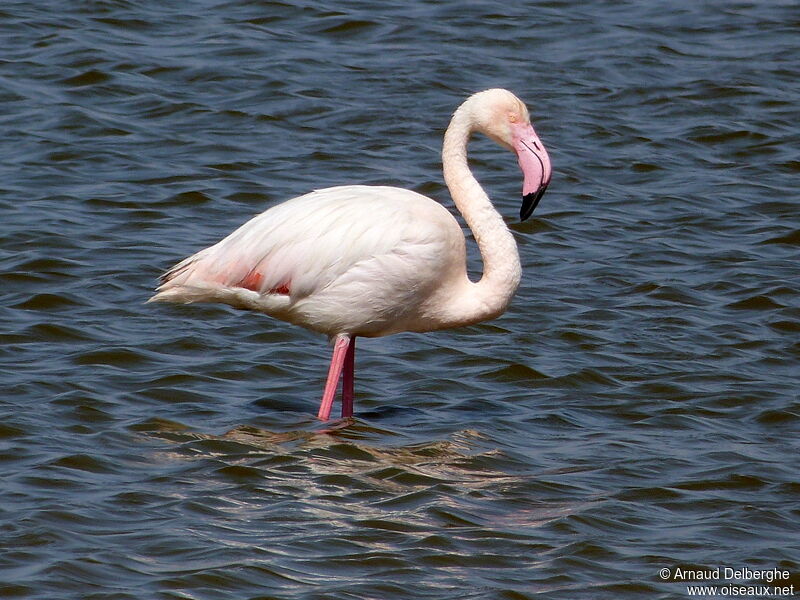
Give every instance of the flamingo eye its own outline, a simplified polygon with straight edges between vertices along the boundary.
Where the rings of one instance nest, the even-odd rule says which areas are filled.
[[[509,114],[508,118],[511,123],[515,123],[518,121],[518,117],[516,113],[509,113]]]

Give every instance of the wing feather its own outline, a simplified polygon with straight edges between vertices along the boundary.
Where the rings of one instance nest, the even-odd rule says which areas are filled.
[[[241,288],[263,295],[288,294],[292,303],[323,290],[360,263],[384,255],[401,255],[413,246],[429,244],[442,236],[442,221],[461,232],[453,217],[439,204],[414,192],[397,188],[370,186],[342,186],[315,191],[280,204],[256,216],[219,242],[178,263],[163,275],[155,300],[179,298],[181,289],[192,288],[191,301],[197,301],[199,289],[210,289],[209,298],[218,302],[220,289]],[[413,273],[413,263],[406,267]]]

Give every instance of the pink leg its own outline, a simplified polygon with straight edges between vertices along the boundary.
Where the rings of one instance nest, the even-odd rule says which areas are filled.
[[[345,358],[344,365],[342,392],[342,418],[353,417],[354,389],[354,365],[355,343],[355,335],[351,339]]]
[[[344,334],[336,337],[332,358],[326,383],[318,415],[319,419],[325,421],[329,419],[330,413],[345,359],[351,341],[348,335]]]

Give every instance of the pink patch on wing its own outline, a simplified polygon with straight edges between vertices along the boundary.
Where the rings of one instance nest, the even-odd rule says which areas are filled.
[[[283,283],[276,287],[270,289],[268,293],[274,294],[289,295],[290,293],[290,281],[286,281],[288,282]]]
[[[261,284],[263,280],[263,275],[256,271],[251,271],[240,281],[234,287],[239,287],[247,289],[256,292],[260,292]]]

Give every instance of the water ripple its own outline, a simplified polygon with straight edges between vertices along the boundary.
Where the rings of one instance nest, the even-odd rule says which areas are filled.
[[[796,584],[800,567],[797,533],[800,291],[797,282],[797,20],[793,3],[588,3],[579,10],[565,0],[502,7],[491,3],[317,3],[202,0],[189,9],[185,4],[96,0],[85,4],[13,3],[0,7],[0,120],[4,133],[0,164],[0,279],[1,469],[2,479],[0,596],[33,598],[534,598],[671,598],[685,595],[680,583],[659,578],[659,568],[692,565],[787,569]],[[526,100],[555,166],[554,182],[538,211],[527,223],[509,222],[520,247],[525,277],[509,312],[497,321],[425,336],[404,334],[361,344],[356,418],[322,425],[314,419],[329,350],[318,336],[265,318],[217,306],[167,307],[144,305],[159,271],[220,237],[265,207],[313,188],[352,182],[404,186],[447,202],[439,165],[440,136],[454,107],[467,93],[492,86],[510,87]],[[470,152],[477,175],[508,219],[518,210],[519,176],[513,161],[490,143],[476,139]],[[479,256],[470,247],[469,269],[480,272]]]

